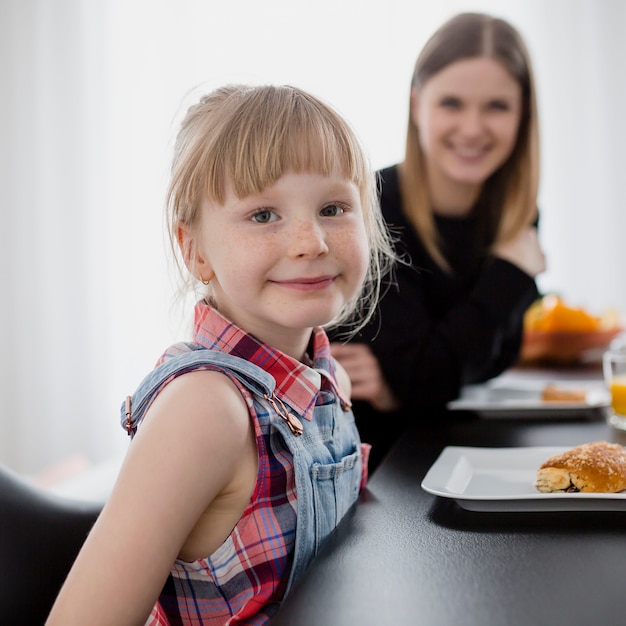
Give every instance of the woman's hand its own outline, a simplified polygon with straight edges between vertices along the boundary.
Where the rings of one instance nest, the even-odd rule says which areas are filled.
[[[520,232],[516,237],[512,239],[494,246],[493,251],[494,256],[504,259],[515,265],[534,278],[546,269],[546,259],[540,245],[537,230],[534,226],[529,226],[528,228]]]
[[[347,344],[331,343],[331,352],[348,373],[352,386],[352,398],[356,400],[363,400],[368,402],[377,410],[386,412],[398,409],[400,405],[384,378],[378,362],[376,358],[368,346],[364,344],[354,343]]]

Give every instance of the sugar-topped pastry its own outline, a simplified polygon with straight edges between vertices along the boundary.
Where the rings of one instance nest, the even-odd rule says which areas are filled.
[[[615,493],[626,489],[626,448],[621,445],[604,441],[598,441],[577,446],[547,459],[540,467],[537,473],[535,486],[538,491],[547,493],[558,492],[594,492]]]

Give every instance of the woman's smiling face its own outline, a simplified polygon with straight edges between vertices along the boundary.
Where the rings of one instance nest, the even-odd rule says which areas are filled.
[[[427,171],[431,188],[443,185],[449,185],[476,190],[506,161],[515,147],[521,118],[522,94],[520,85],[501,63],[489,57],[478,57],[456,61],[449,65],[426,81],[419,90],[412,90],[411,115],[419,130],[420,146],[426,158]]]

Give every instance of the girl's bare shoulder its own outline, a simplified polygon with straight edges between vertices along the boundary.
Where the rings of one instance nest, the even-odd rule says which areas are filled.
[[[190,499],[204,501],[205,506],[221,493],[237,474],[239,460],[248,448],[253,429],[247,405],[237,386],[223,373],[211,370],[195,370],[176,377],[160,391],[145,414],[130,445],[122,471],[133,476],[150,476],[159,479],[144,487],[150,492],[169,484],[171,490],[177,490],[184,484]],[[181,496],[170,492],[169,496],[176,500]],[[195,475],[200,481],[189,480]]]
[[[177,430],[183,429],[195,434],[195,438],[209,436],[214,441],[224,438],[230,441],[232,445],[236,445],[237,441],[243,441],[249,431],[250,423],[249,411],[243,396],[233,381],[225,374],[212,370],[196,370],[179,376],[167,384],[158,395],[147,412],[140,430],[154,421],[168,421],[169,425]]]

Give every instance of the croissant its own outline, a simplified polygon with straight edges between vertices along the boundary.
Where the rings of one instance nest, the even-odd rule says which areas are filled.
[[[572,389],[562,388],[552,384],[548,384],[543,388],[541,396],[542,401],[547,402],[564,402],[585,403],[587,395],[585,389]]]
[[[547,493],[558,492],[594,492],[615,493],[626,489],[626,449],[621,445],[604,441],[599,441],[580,445],[548,458],[540,467],[537,473],[535,486],[538,491]]]

